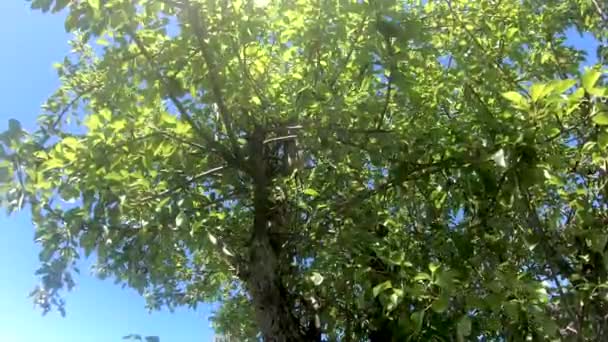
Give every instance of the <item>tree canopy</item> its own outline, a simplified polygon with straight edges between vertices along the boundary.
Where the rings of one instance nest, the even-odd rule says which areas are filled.
[[[28,131],[14,118],[0,138],[0,191],[3,206],[10,212],[26,208],[31,214],[40,247],[40,284],[31,295],[44,311],[64,310],[63,291],[72,289],[79,259],[89,255],[96,260],[94,272],[140,291],[151,309],[222,302],[213,319],[216,330],[241,340],[292,341],[455,341],[594,340],[608,334],[608,85],[608,5],[596,0],[368,0],[32,0],[32,9],[67,13],[65,29],[73,34],[71,53],[56,67],[62,84],[43,106],[36,130]],[[579,34],[597,46],[597,51],[581,51],[567,44],[567,36]],[[595,53],[597,65],[582,66]]]

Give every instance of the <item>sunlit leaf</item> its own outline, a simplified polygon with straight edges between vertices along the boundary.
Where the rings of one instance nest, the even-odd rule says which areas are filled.
[[[388,289],[392,288],[392,285],[390,281],[386,281],[384,282],[379,284],[373,287],[373,288],[372,292],[374,297],[376,297],[381,293],[387,290]]]
[[[319,194],[316,190],[315,190],[311,188],[308,188],[303,190],[303,193],[307,195],[315,197],[320,195]]]
[[[315,286],[319,286],[323,282],[324,278],[322,275],[317,272],[313,272],[311,276],[310,277],[311,280]]]
[[[517,108],[524,109],[528,107],[528,102],[526,98],[524,96],[517,92],[512,91],[510,92],[506,92],[502,94],[502,96],[511,102],[513,106]]]
[[[597,82],[602,74],[601,71],[595,68],[590,68],[583,74],[582,79],[582,84],[585,90],[589,92],[594,90],[592,89],[594,89]]]
[[[608,125],[608,112],[602,112],[596,115],[592,118],[593,122],[594,122],[599,125]]]
[[[449,298],[444,292],[434,301],[431,307],[434,312],[438,313],[442,313],[447,310],[447,309],[449,305]]]

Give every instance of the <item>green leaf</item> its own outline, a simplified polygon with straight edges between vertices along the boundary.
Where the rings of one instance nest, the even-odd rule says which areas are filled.
[[[208,237],[210,241],[213,245],[216,245],[217,243],[217,238],[213,235],[210,233],[208,233]]]
[[[102,38],[98,38],[96,41],[96,45],[97,44],[101,46],[108,46],[109,44],[109,43],[106,39]]]
[[[532,101],[536,102],[541,99],[543,98],[550,93],[551,89],[548,85],[539,83],[537,84],[533,84],[530,88],[530,96],[532,100]]]
[[[376,297],[381,293],[386,290],[392,288],[392,284],[390,280],[388,280],[375,286],[372,291],[374,297]]]
[[[445,291],[442,291],[441,295],[433,302],[431,306],[432,310],[438,313],[442,313],[448,309],[449,303],[449,297]]]
[[[424,310],[420,310],[415,312],[411,314],[410,319],[414,322],[415,328],[415,332],[418,333],[422,330],[423,325],[424,321],[425,312]]]
[[[501,149],[492,155],[492,159],[493,159],[496,165],[502,168],[506,168],[507,167],[507,163],[505,158],[505,154],[503,149]]]
[[[583,87],[587,92],[591,92],[595,89],[595,85],[599,79],[602,73],[596,68],[590,68],[583,74],[582,79],[582,83]]]
[[[514,107],[521,109],[527,109],[528,107],[528,102],[527,100],[524,96],[517,92],[512,91],[510,92],[506,92],[502,94],[502,96],[511,102]]]
[[[9,133],[14,136],[21,133],[22,132],[22,128],[21,123],[17,120],[12,118],[10,119],[9,120]]]
[[[133,340],[137,340],[142,341],[142,336],[137,334],[128,334],[130,335],[123,336],[123,339]]]
[[[94,131],[100,128],[102,124],[99,116],[95,114],[92,114],[85,118],[85,125],[90,129],[88,130]]]
[[[592,121],[597,124],[600,125],[608,125],[608,112],[601,112],[596,115],[592,117]]]
[[[428,266],[428,267],[431,272],[431,274],[433,274],[439,269],[440,265],[434,263],[430,263]]]
[[[555,336],[559,333],[558,331],[559,327],[552,317],[549,317],[545,315],[536,319],[539,320],[544,332],[550,336]]]
[[[310,196],[315,197],[319,196],[319,193],[315,190],[311,188],[308,188],[303,190],[303,193]]]
[[[62,144],[67,147],[71,149],[75,149],[80,147],[81,145],[79,140],[74,137],[67,137],[62,140]]]
[[[69,4],[71,0],[56,0],[55,5],[52,10],[53,14],[62,10]]]
[[[398,306],[403,294],[401,290],[394,290],[389,297],[389,301],[387,307],[386,305],[386,310],[390,312],[391,311],[393,310]]]
[[[465,315],[465,316],[461,317],[458,322],[457,325],[457,333],[459,337],[466,337],[470,335],[472,330],[472,325],[471,321],[469,317]]]
[[[57,158],[53,158],[49,159],[43,163],[43,167],[42,171],[48,171],[59,168],[63,168],[64,166],[64,162],[61,160]]]
[[[601,131],[598,136],[598,145],[602,148],[606,148],[608,145],[608,132],[604,130],[605,131]]]
[[[504,303],[504,308],[505,312],[513,321],[517,321],[519,314],[519,305],[517,302],[513,301],[509,301],[509,302]]]
[[[552,93],[559,95],[563,94],[565,92],[571,88],[576,84],[576,80],[570,79],[566,80],[562,80],[556,81],[550,83],[550,86]]]
[[[541,303],[545,303],[545,305],[548,301],[548,295],[547,291],[544,287],[540,286],[536,288],[535,292],[537,296],[537,298]]]
[[[454,278],[455,276],[453,271],[449,270],[444,270],[446,271],[441,271],[436,274],[434,283],[441,288],[450,291],[454,283]]]
[[[175,220],[175,224],[177,228],[182,228],[186,226],[187,224],[188,219],[186,214],[182,211],[176,216]]]
[[[429,281],[433,278],[428,273],[420,272],[422,273],[418,273],[413,279],[414,281],[427,280]]]
[[[590,240],[589,241],[589,246],[591,250],[597,253],[603,254],[607,243],[608,241],[608,234],[604,234],[599,232],[594,232],[591,236]]]
[[[31,8],[34,9],[40,9],[44,12],[46,12],[50,9],[53,2],[53,0],[33,0],[32,3]]]
[[[310,275],[310,280],[312,281],[315,286],[319,286],[323,282],[324,278],[322,275],[317,272],[313,272],[311,276]]]
[[[111,172],[104,176],[104,179],[113,181],[117,182],[121,182],[125,179],[124,178],[120,173],[116,172]]]
[[[100,8],[100,0],[87,0],[88,4],[90,5],[93,10],[99,10]]]

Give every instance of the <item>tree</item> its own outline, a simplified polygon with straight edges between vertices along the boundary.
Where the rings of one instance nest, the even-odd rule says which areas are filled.
[[[125,337],[124,335],[123,340],[133,340],[149,342],[160,342],[160,341],[159,337],[155,336],[148,336],[142,337],[141,335],[137,334],[131,334],[126,336]]]
[[[66,30],[73,32],[72,52],[57,68],[63,84],[44,106],[37,130],[29,133],[14,119],[1,137],[0,180],[3,204],[10,212],[29,207],[41,247],[41,285],[31,294],[44,311],[63,306],[61,291],[73,288],[72,273],[81,254],[95,256],[98,276],[111,276],[142,293],[152,309],[221,300],[223,306],[214,317],[217,330],[240,340],[295,341],[469,340],[593,340],[606,334],[608,307],[607,275],[608,207],[607,197],[608,93],[604,72],[608,32],[605,8],[597,0],[445,1],[380,0],[375,1],[233,0],[32,0],[32,7],[50,12],[67,11]],[[565,35],[578,31],[598,46],[598,64],[582,70],[585,53],[567,45]]]

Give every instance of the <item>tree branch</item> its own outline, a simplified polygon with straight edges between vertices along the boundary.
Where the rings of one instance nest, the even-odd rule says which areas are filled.
[[[600,18],[605,22],[603,23],[608,23],[608,15],[604,12],[602,8],[597,1],[598,0],[592,0],[592,2],[594,5],[596,9],[596,10],[600,16]]]
[[[194,130],[204,135],[201,129],[198,125],[188,113],[188,112],[184,106],[171,90],[170,81],[173,81],[168,76],[164,75],[156,68],[158,80],[166,87],[168,91],[168,95],[171,101],[177,109],[180,114],[191,126]],[[137,46],[149,63],[153,63],[154,61],[152,57],[142,42],[133,31],[131,35],[133,39]]]
[[[59,124],[65,115],[70,109],[73,106],[83,98],[84,96],[89,94],[93,90],[101,85],[96,84],[91,86],[87,88],[70,101],[57,115],[55,119],[48,128],[51,130],[56,131]],[[46,143],[50,137],[47,135],[40,143],[42,146]]]
[[[219,166],[201,173],[192,177],[182,184],[160,192],[160,193],[150,196],[146,197],[141,200],[146,201],[155,199],[166,196],[173,193],[178,190],[183,188],[200,179],[211,175],[226,168],[226,166]]]
[[[347,55],[341,64],[339,68],[337,68],[335,73],[331,80],[330,84],[330,88],[334,88],[333,87],[346,67],[352,56],[354,52],[356,45],[361,37],[366,23],[368,18],[364,17],[361,22],[355,38],[351,43],[351,46]]]
[[[199,144],[177,136],[165,131],[161,130],[157,128],[154,128],[158,134],[159,134],[167,138],[172,139],[185,145],[187,145],[198,149],[202,151],[206,151],[208,149],[204,146]]]
[[[288,136],[284,136],[272,138],[267,139],[263,141],[263,144],[267,144],[272,142],[276,142],[288,140],[292,140],[298,137],[296,136],[298,135],[286,135]]]
[[[451,1],[447,0],[446,2],[452,16],[454,20],[458,22],[465,32],[478,48],[483,52],[485,56],[490,56],[486,48],[481,44],[477,38],[466,26],[460,19],[456,14],[452,6]],[[516,88],[527,93],[527,90],[518,83],[516,79],[510,76],[497,61],[493,61],[492,65],[496,68],[506,81],[510,83]]]
[[[393,71],[391,70],[388,80],[387,89],[385,97],[385,102],[383,110],[379,119],[377,123],[377,129],[380,129],[383,125],[386,114],[388,110],[389,104],[391,97],[392,85],[393,77],[392,75]]]
[[[237,161],[231,153],[223,146],[214,139],[213,135],[207,132],[200,127],[189,114],[188,111],[183,104],[172,91],[169,83],[172,79],[164,75],[157,69],[155,69],[160,82],[166,87],[169,92],[168,94],[169,98],[178,111],[180,115],[211,147],[218,151],[218,152],[229,164],[238,165]],[[133,40],[150,65],[155,63],[150,54],[144,45],[134,32],[129,32]]]
[[[239,146],[233,128],[234,119],[228,109],[223,97],[220,85],[219,74],[217,67],[208,46],[209,36],[206,28],[208,24],[204,17],[199,16],[198,9],[189,4],[187,6],[187,10],[190,17],[190,23],[196,35],[202,55],[208,70],[209,82],[210,80],[212,93],[214,97],[223,123],[227,131],[227,133],[235,151],[239,151]]]

